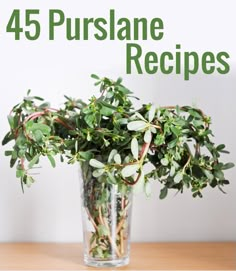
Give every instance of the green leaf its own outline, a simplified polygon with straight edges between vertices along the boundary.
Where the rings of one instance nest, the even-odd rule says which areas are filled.
[[[114,157],[117,153],[117,151],[118,150],[114,149],[110,152],[108,159],[108,163],[111,163],[114,158]]]
[[[26,183],[27,187],[29,187],[34,183],[34,179],[30,176],[27,175],[26,179]]]
[[[65,99],[69,101],[73,101],[74,100],[66,95],[64,95]]]
[[[10,167],[13,168],[17,160],[17,157],[12,157],[10,160]]]
[[[26,138],[24,134],[23,133],[19,133],[17,138],[16,139],[15,145],[16,144],[20,149],[21,147],[21,146],[25,145],[26,141]]]
[[[225,144],[221,144],[217,146],[216,149],[217,151],[221,151],[221,150],[225,149]]]
[[[104,236],[108,236],[109,234],[109,230],[106,226],[102,225],[98,225],[98,232],[99,236],[102,236],[100,237]]]
[[[193,125],[196,127],[203,127],[204,126],[204,122],[201,120],[194,119],[193,121]]]
[[[111,116],[114,112],[115,111],[105,106],[104,105],[100,111],[101,114],[105,116]]]
[[[148,131],[147,129],[144,135],[144,140],[146,143],[150,143],[152,139],[152,134],[149,128]]]
[[[222,170],[226,170],[234,167],[235,166],[234,163],[227,163],[222,166]]]
[[[169,149],[174,148],[177,144],[178,140],[176,137],[175,139],[171,141],[168,143],[168,147]]]
[[[123,168],[121,172],[121,173],[124,178],[129,177],[135,174],[139,168],[139,164],[135,164],[131,165],[128,165]]]
[[[147,127],[147,123],[143,121],[139,120],[141,121],[137,120],[139,121],[135,121],[129,122],[127,126],[128,130],[135,131],[139,131],[145,129]]]
[[[134,116],[135,116],[141,120],[145,121],[146,122],[145,118],[138,112],[135,112]]]
[[[176,161],[172,161],[172,165],[174,166],[176,170],[178,170],[180,166]]]
[[[206,176],[210,182],[211,181],[214,179],[214,175],[208,170],[204,169],[203,171]]]
[[[114,159],[115,163],[117,164],[121,164],[121,158],[120,154],[115,154]]]
[[[8,143],[12,140],[14,139],[14,135],[10,132],[8,132],[5,136],[2,141],[2,145],[6,145]]]
[[[43,138],[43,133],[39,130],[37,130],[33,132],[33,134],[35,141],[39,143],[42,142]]]
[[[24,176],[25,174],[25,170],[21,169],[17,169],[16,173],[16,177],[19,178],[25,177]]]
[[[90,151],[80,151],[79,153],[80,157],[81,157],[87,161],[89,161],[93,156],[92,152]]]
[[[214,172],[214,176],[220,180],[223,180],[224,178],[224,173],[220,170]]]
[[[168,193],[168,188],[165,186],[161,189],[159,197],[161,199],[167,198],[166,197]]]
[[[226,150],[221,150],[218,152],[223,153],[229,154],[230,152]]]
[[[128,121],[127,118],[121,118],[117,120],[117,123],[120,125],[127,125]]]
[[[37,96],[33,96],[33,98],[40,101],[44,101],[45,100],[41,97]]]
[[[47,156],[50,162],[52,167],[55,168],[56,164],[54,157],[52,155],[48,154]]]
[[[109,172],[107,172],[108,177],[110,180],[112,184],[116,184],[117,182],[117,181],[113,174]]]
[[[131,142],[131,151],[133,156],[137,161],[138,159],[139,150],[138,141],[136,137],[135,137],[134,136]]]
[[[159,146],[165,143],[165,138],[161,133],[160,135],[158,134],[155,139],[154,142],[155,145],[158,146]]]
[[[94,85],[97,86],[101,84],[101,83],[100,79],[99,81],[95,82]]]
[[[169,163],[168,159],[167,158],[163,158],[161,159],[161,163],[163,166],[167,166]]]
[[[122,79],[123,78],[119,77],[116,82],[116,84],[119,84],[117,85],[121,84],[122,80]]]
[[[50,103],[46,102],[41,104],[40,104],[39,108],[45,110],[45,109],[50,107]]]
[[[95,120],[95,115],[91,113],[86,115],[85,115],[84,119],[87,124],[90,128],[94,128],[94,124],[93,124]]]
[[[95,248],[96,254],[96,256],[99,258],[104,258],[104,254],[102,248],[98,246]]]
[[[179,136],[181,133],[181,131],[177,128],[175,126],[171,126],[171,130],[174,134],[176,137],[180,137]]]
[[[41,154],[37,154],[37,156],[36,154],[30,162],[28,166],[30,168],[32,168],[37,162],[38,164],[39,158]]]
[[[95,74],[91,74],[91,78],[95,79],[100,80],[99,76]]]
[[[148,113],[148,118],[149,122],[152,122],[155,116],[156,107],[153,105],[150,107],[150,109]]]
[[[174,182],[177,183],[179,183],[181,180],[182,182],[183,176],[182,172],[178,172],[174,178]]]
[[[117,107],[110,104],[104,101],[100,101],[99,104],[103,105],[105,107],[115,110],[117,110]]]
[[[222,184],[225,185],[229,185],[231,183],[227,180],[222,180]]]
[[[132,94],[132,92],[128,89],[125,87],[121,85],[120,85],[116,87],[118,88],[117,89],[125,95]]]
[[[109,99],[110,99],[114,96],[114,92],[110,91],[109,90],[106,94],[106,98]]]
[[[189,112],[189,114],[195,118],[203,119],[202,118],[202,117],[200,113],[199,114],[198,110],[194,109],[191,109],[187,112]]]
[[[157,129],[155,127],[151,126],[150,129],[150,131],[154,134],[158,133],[157,132]]]
[[[196,177],[198,179],[202,178],[202,177],[206,175],[204,174],[202,168],[198,165],[194,164],[196,165],[193,165],[192,170],[192,175]]]
[[[51,131],[51,129],[48,125],[40,123],[33,123],[30,129],[30,131],[34,132],[33,133],[38,130],[42,132],[41,133],[45,135],[49,135]]]
[[[93,177],[97,178],[101,176],[105,171],[105,169],[103,168],[99,168],[101,169],[97,169],[93,171]]]
[[[175,168],[172,164],[170,171],[170,176],[173,177],[175,173]]]
[[[184,174],[183,177],[183,182],[186,186],[188,189],[190,187],[191,179],[191,177],[186,174]]]
[[[33,132],[31,129],[34,123],[33,120],[30,120],[26,122],[25,127],[27,133]]]
[[[10,115],[7,116],[9,124],[11,129],[12,129],[16,128],[14,126],[14,117]]]
[[[5,151],[5,156],[11,156],[13,151]]]
[[[103,168],[106,166],[104,164],[99,161],[95,159],[91,159],[89,162],[90,166],[97,168]]]

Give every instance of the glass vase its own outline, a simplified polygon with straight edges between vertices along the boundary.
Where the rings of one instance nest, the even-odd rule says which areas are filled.
[[[83,235],[84,261],[86,265],[96,267],[115,267],[127,265],[129,262],[130,240],[130,233],[132,198],[131,188],[121,183],[119,184],[113,184],[106,181],[106,176],[99,178],[94,178],[92,174],[92,168],[86,163],[81,163],[81,185],[82,213]]]

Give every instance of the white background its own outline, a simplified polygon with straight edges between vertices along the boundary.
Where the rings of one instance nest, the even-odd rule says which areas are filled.
[[[0,2],[0,87],[1,91],[0,108],[1,119],[0,138],[8,131],[7,115],[12,107],[24,96],[29,88],[37,95],[43,96],[57,106],[63,102],[63,94],[87,99],[96,92],[89,74],[94,73],[104,76],[116,78],[122,75],[125,84],[138,95],[143,103],[152,102],[159,105],[181,104],[196,104],[212,117],[216,143],[225,143],[232,154],[223,157],[225,161],[236,161],[235,124],[236,109],[235,104],[236,68],[235,1],[190,1],[186,0],[174,1],[77,1],[73,0],[61,1],[37,1],[15,1]],[[125,75],[125,41],[66,41],[64,29],[57,31],[56,41],[48,41],[48,12],[49,8],[62,9],[68,17],[108,17],[110,8],[114,8],[118,17],[161,17],[164,22],[165,32],[163,40],[141,42],[144,51],[152,50],[158,52],[169,50],[175,52],[175,44],[181,43],[183,51],[195,50],[200,54],[205,51],[227,51],[231,57],[230,61],[231,71],[226,75],[205,75],[199,73],[186,82],[181,75],[129,75]],[[56,169],[51,169],[47,161],[41,163],[42,168],[35,184],[23,195],[14,170],[9,170],[9,161],[4,155],[5,148],[0,148],[0,241],[43,241],[73,242],[82,241],[78,170],[77,166],[70,166],[58,164]],[[227,195],[222,194],[218,189],[206,189],[203,199],[192,199],[190,191],[180,195],[171,194],[163,202],[158,199],[159,184],[154,185],[152,199],[147,199],[142,195],[136,197],[133,210],[132,233],[132,241],[224,241],[236,240],[236,226],[235,203],[236,193],[235,168],[226,173],[227,178],[231,180],[231,184],[226,187]],[[11,33],[6,34],[5,27],[12,11],[17,8],[21,10],[35,8],[41,11],[40,19],[42,31],[39,41],[15,41]]]

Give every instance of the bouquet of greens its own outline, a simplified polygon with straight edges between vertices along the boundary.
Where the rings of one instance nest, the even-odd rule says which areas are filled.
[[[148,196],[151,192],[150,180],[157,180],[160,184],[160,199],[164,199],[167,195],[169,189],[174,189],[182,193],[185,189],[190,188],[194,197],[202,197],[202,190],[208,186],[213,188],[217,187],[223,192],[223,186],[230,183],[224,176],[224,170],[234,167],[234,163],[223,163],[220,159],[221,153],[227,153],[224,143],[216,146],[212,140],[211,120],[199,109],[188,106],[179,106],[157,107],[151,104],[146,104],[136,110],[132,103],[132,92],[123,85],[120,77],[117,81],[92,75],[96,81],[95,85],[100,87],[100,93],[98,97],[92,96],[88,102],[65,96],[64,108],[54,109],[40,97],[27,95],[20,103],[14,106],[8,118],[10,129],[3,140],[3,145],[13,141],[13,147],[4,153],[10,157],[10,167],[16,166],[16,177],[20,179],[22,187],[30,185],[35,181],[31,173],[42,157],[47,157],[53,167],[55,167],[55,156],[60,155],[62,162],[65,158],[69,164],[80,162],[83,178],[84,206],[88,217],[95,230],[89,234],[89,252],[92,256],[107,259],[111,256],[112,250],[119,259],[124,254],[125,230],[125,221],[128,213],[129,201],[129,195],[132,190],[144,191]],[[111,199],[112,187],[115,187],[119,195],[116,199],[116,209],[118,213],[116,219],[115,241],[112,238],[112,222]]]

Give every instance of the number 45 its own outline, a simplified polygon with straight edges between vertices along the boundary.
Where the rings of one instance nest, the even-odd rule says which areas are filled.
[[[16,9],[12,12],[12,14],[6,28],[6,32],[10,32],[15,33],[15,40],[20,40],[20,35],[23,31],[25,34],[25,37],[29,40],[36,40],[39,38],[40,34],[40,24],[38,20],[32,19],[32,15],[39,15],[39,10],[25,10],[25,26],[28,27],[33,27],[34,29],[30,31],[26,31],[24,32],[23,28],[20,25],[20,10]]]

